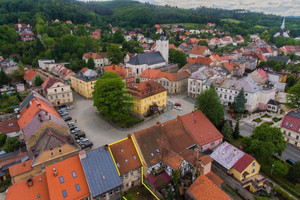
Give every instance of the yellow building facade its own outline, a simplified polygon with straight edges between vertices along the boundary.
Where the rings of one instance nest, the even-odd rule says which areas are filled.
[[[231,168],[229,171],[234,177],[240,181],[243,181],[243,179],[246,179],[259,173],[260,169],[260,164],[255,160],[249,164],[242,172],[240,172],[234,168]]]
[[[129,88],[129,93],[132,95],[134,103],[133,107],[133,111],[137,114],[141,116],[147,115],[147,112],[148,114],[150,108],[155,109],[153,112],[159,112],[166,108],[167,102],[167,90],[159,83],[155,81],[151,80],[143,82],[142,82],[134,86]]]
[[[133,108],[134,112],[138,113],[140,115],[145,115],[148,111],[150,106],[156,104],[160,110],[166,107],[167,101],[167,92],[165,91],[166,92],[161,92],[157,94],[153,95],[152,96],[141,99],[133,97],[134,99],[134,104]]]
[[[76,75],[75,75],[71,77],[71,87],[72,87],[74,91],[88,99],[93,97],[93,93],[95,84],[97,80],[98,79],[87,79],[80,77],[79,77]]]

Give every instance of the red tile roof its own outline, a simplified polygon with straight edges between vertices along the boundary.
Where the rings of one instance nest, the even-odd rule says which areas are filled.
[[[207,178],[208,178],[215,184],[219,187],[221,186],[221,185],[224,181],[218,176],[212,172],[208,172],[210,173],[206,174]]]
[[[53,86],[55,83],[60,82],[62,83],[62,81],[58,80],[60,79],[55,78],[52,76],[48,76],[47,78],[42,85],[43,89],[46,94],[48,93],[47,89]]]
[[[169,175],[164,171],[164,172],[156,176],[151,175],[153,174],[149,174],[148,173],[147,178],[152,186],[156,189],[172,181],[171,180],[171,179]]]
[[[190,38],[188,41],[189,43],[194,44],[199,44],[197,43],[201,40],[200,39],[194,38]]]
[[[233,62],[231,61],[228,62],[223,62],[223,66],[229,71],[232,72],[235,68],[236,67],[238,66]]]
[[[258,74],[259,73],[262,78],[264,78],[268,77],[268,74],[262,69],[257,69]]]
[[[33,69],[30,69],[25,75],[23,78],[25,79],[23,80],[30,81],[34,78],[35,74],[36,76],[37,71]]]
[[[11,121],[6,121],[0,122],[0,133],[4,133],[4,134],[20,131],[20,128],[18,124],[18,120],[9,120]]]
[[[144,82],[139,83],[136,85],[130,87],[129,89],[129,93],[133,96],[137,98],[143,99],[156,94],[166,91],[166,89],[159,83],[153,80],[149,80]]]
[[[32,186],[28,186],[28,180],[26,180],[16,183],[8,188],[8,189],[5,200],[9,200],[20,200],[18,199],[27,200],[31,200],[35,199],[44,200],[50,200],[47,184],[47,181],[45,173],[42,174],[31,178],[32,182]]]
[[[253,157],[246,153],[233,165],[232,169],[233,168],[240,172],[241,174],[255,159]]]
[[[89,52],[90,53],[86,53],[82,56],[86,59],[87,59],[91,57],[91,58],[96,59],[101,59],[106,58],[106,53],[104,52],[97,53]]]
[[[17,164],[9,167],[9,172],[11,177],[15,177],[16,176],[32,170],[34,168],[31,165],[32,160],[27,160],[27,161],[20,163]]]
[[[131,171],[132,170],[139,168],[142,165],[137,152],[134,146],[133,142],[131,138],[128,138],[120,142],[118,142],[112,145],[110,145],[111,152],[112,152],[114,159],[118,166],[118,169],[121,175],[125,174]]]
[[[82,73],[83,73],[87,70],[89,69],[86,67],[83,68],[79,71]]]
[[[65,199],[63,196],[63,190],[65,190],[68,196],[67,200],[68,199],[82,199],[89,196],[90,194],[87,182],[84,173],[79,157],[80,156],[75,156],[68,159],[46,167],[46,174],[48,185],[50,199]],[[79,185],[80,191],[76,191],[76,187],[77,183]],[[62,177],[64,181],[63,185],[60,181],[61,177]],[[55,177],[53,167],[58,175]]]
[[[181,156],[177,154],[171,150],[167,149],[164,148],[162,151],[162,161],[168,165],[175,170],[177,170],[180,168],[182,161],[183,163],[184,158]]]
[[[199,45],[195,45],[197,46],[194,46],[190,52],[190,54],[203,55],[204,55],[205,51],[209,48],[208,47]]]
[[[189,195],[190,195],[196,200],[230,200],[231,198],[223,191],[208,178],[205,175],[201,174],[200,175],[195,181],[188,189],[187,191]]]
[[[215,141],[223,138],[223,136],[218,130],[202,112],[201,110],[198,110],[180,117],[181,120],[192,136],[198,143],[201,146],[211,143]]]
[[[119,75],[123,78],[125,78],[126,74],[126,69],[114,64],[113,65],[107,66],[104,67],[105,70],[109,72],[113,72],[118,74]]]
[[[212,62],[211,58],[207,57],[204,57],[192,58],[191,57],[189,58],[187,63],[190,64],[198,64],[205,65],[209,66]]]
[[[146,78],[154,80],[160,78],[165,78],[169,80],[170,81],[179,81],[185,79],[187,79],[190,75],[190,73],[186,71],[176,72],[178,73],[173,73],[161,72],[160,70],[152,69],[148,69],[144,71],[140,74],[140,77]]]
[[[283,119],[281,125],[282,128],[285,128],[289,130],[293,131],[297,133],[300,133],[300,108],[293,110],[287,113]]]

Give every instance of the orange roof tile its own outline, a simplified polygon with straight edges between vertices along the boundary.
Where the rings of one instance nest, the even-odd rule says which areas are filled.
[[[223,66],[229,71],[232,72],[233,71],[235,67],[235,63],[233,62],[223,62]]]
[[[218,186],[220,187],[220,186],[224,181],[218,176],[212,172],[209,172],[209,173],[205,175],[214,183]]]
[[[131,171],[132,170],[139,168],[142,164],[141,163],[137,152],[134,146],[133,142],[131,138],[127,138],[127,139],[120,142],[114,144],[110,146],[110,148],[116,163],[117,163],[118,169],[121,175],[125,174]]]
[[[178,73],[173,73],[161,72],[160,70],[152,69],[148,69],[144,71],[140,74],[140,77],[156,80],[155,79],[161,78],[165,78],[169,80],[170,81],[179,81],[188,78],[190,75],[190,73],[186,71],[176,72]]]
[[[143,99],[150,96],[166,91],[166,89],[159,83],[153,80],[147,80],[149,81],[142,82],[129,88],[129,93],[133,96],[137,98]]]
[[[30,69],[25,75],[23,78],[25,79],[23,80],[30,81],[31,81],[34,76],[36,75],[37,71],[33,69]]]
[[[0,133],[5,133],[3,134],[14,132],[20,131],[20,128],[18,124],[18,120],[9,120],[11,121],[6,121],[0,122]]]
[[[197,43],[201,40],[196,38],[195,38],[191,38],[187,41],[190,43],[195,44],[199,44]]]
[[[208,178],[205,175],[201,174],[200,175],[190,187],[189,187],[187,191],[189,195],[190,195],[196,200],[230,200],[231,198],[223,191]]]
[[[190,52],[190,54],[204,55],[205,51],[209,48],[208,47],[199,45],[195,45],[197,46],[194,46]]]
[[[9,172],[11,177],[15,177],[16,176],[32,170],[33,169],[31,165],[32,160],[27,160],[27,161],[20,163],[17,164],[9,167]]]
[[[211,122],[203,113],[200,109],[196,111],[192,112],[183,116],[179,117],[181,119],[185,126],[193,137],[198,143],[201,147],[202,146],[223,138],[223,136],[218,130]]]
[[[169,49],[173,49],[177,50],[176,46],[173,44],[169,44]]]
[[[113,65],[107,66],[104,67],[105,70],[109,72],[113,72],[118,74],[123,78],[125,78],[126,74],[126,69],[114,64]]]
[[[27,181],[29,180],[26,180],[16,183],[8,188],[8,189],[5,200],[9,200],[20,200],[18,199],[27,200],[31,200],[35,199],[44,200],[49,200],[49,194],[47,185],[47,181],[45,173],[42,174],[31,178],[32,182],[32,186],[29,186],[30,182]]]
[[[104,52],[96,53],[88,52],[90,53],[86,53],[82,56],[86,59],[87,59],[91,57],[91,58],[96,59],[101,59],[106,58],[106,53]]]
[[[209,66],[212,62],[212,59],[208,57],[204,57],[192,58],[191,57],[189,58],[187,63],[190,64],[198,64],[205,65]]]
[[[35,99],[31,101],[33,102],[32,103],[28,109],[23,113],[21,117],[18,121],[18,123],[21,129],[22,129],[29,123],[39,110],[43,110],[47,112],[57,116],[57,117],[61,117],[60,116],[54,108],[54,107],[51,106],[43,101],[39,99]]]
[[[87,184],[82,166],[78,155],[68,159],[46,167],[46,174],[48,185],[50,199],[60,200],[67,199],[63,197],[63,192],[65,189],[68,199],[82,199],[90,195],[89,189]],[[78,184],[80,189],[81,190],[77,191],[76,186]],[[55,168],[57,175],[55,176],[53,168]],[[63,180],[63,183],[60,181]]]
[[[86,67],[83,68],[79,71],[82,73],[83,73],[87,70],[89,69]]]
[[[178,170],[181,165],[181,163],[182,163],[184,159],[183,157],[168,149],[164,148],[162,152],[162,161],[168,165],[175,170]]]
[[[208,155],[203,155],[205,156],[202,156],[198,159],[205,165],[206,165],[212,162],[214,160]]]

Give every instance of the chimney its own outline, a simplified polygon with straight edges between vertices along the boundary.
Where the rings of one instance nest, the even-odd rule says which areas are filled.
[[[108,145],[106,143],[105,148],[106,152],[108,149]]]
[[[24,161],[23,164],[24,168],[26,165],[26,163]]]
[[[156,122],[157,125],[161,124],[159,123],[161,122]]]
[[[131,134],[128,134],[127,137],[129,139],[131,139]]]
[[[53,175],[56,177],[58,175],[57,171],[55,167],[53,167]]]
[[[177,117],[176,121],[180,121],[180,116],[178,114]]]
[[[83,150],[79,152],[79,156],[80,160],[87,158],[86,157],[86,152],[87,151]]]
[[[30,177],[27,181],[27,183],[28,187],[34,186],[33,185],[33,181]]]
[[[192,120],[192,123],[195,124],[196,122],[196,120]]]

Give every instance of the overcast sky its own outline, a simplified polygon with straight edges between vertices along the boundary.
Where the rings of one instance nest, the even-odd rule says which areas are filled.
[[[176,6],[186,8],[193,8],[201,6],[214,7],[228,9],[245,9],[253,11],[263,12],[269,14],[274,14],[286,16],[300,16],[300,0],[138,0],[144,2],[148,2],[160,5],[164,5],[167,4],[172,6]]]

